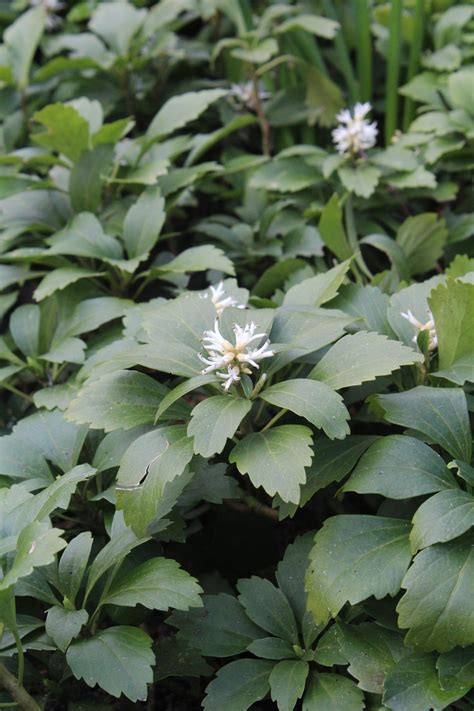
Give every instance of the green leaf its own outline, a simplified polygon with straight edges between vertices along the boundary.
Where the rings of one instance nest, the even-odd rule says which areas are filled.
[[[98,131],[94,133],[92,140],[93,146],[94,146],[104,143],[115,144],[128,133],[131,131],[134,126],[135,122],[128,118],[123,118],[104,125]]]
[[[186,436],[185,425],[156,429],[138,438],[127,450],[123,456],[117,478],[117,508],[124,511],[125,520],[139,536],[147,535],[150,525],[157,521],[170,511],[191,477],[182,475],[193,455],[192,439]]]
[[[55,509],[67,509],[71,497],[75,491],[79,483],[88,479],[96,473],[94,468],[87,464],[83,464],[75,467],[62,476],[56,478],[54,482],[34,497],[30,510],[32,515],[39,521],[52,514]]]
[[[364,697],[362,692],[353,681],[341,675],[329,673],[313,673],[310,685],[303,699],[302,711],[361,711],[364,707]]]
[[[355,319],[339,311],[307,306],[299,308],[293,307],[277,308],[270,337],[271,343],[283,343],[289,349],[275,354],[268,369],[270,373],[276,372],[291,361],[316,351],[334,341],[344,334],[344,327]]]
[[[262,636],[262,630],[249,619],[242,606],[236,598],[226,593],[222,593],[218,595],[207,595],[203,596],[204,609],[194,609],[186,613],[173,612],[167,621],[172,625],[179,628],[179,637],[184,639],[206,656],[230,657],[245,652],[250,644]]]
[[[286,425],[273,428],[263,432],[249,434],[234,447],[229,457],[230,463],[235,463],[241,474],[247,474],[255,487],[262,486],[267,493],[271,495],[278,493],[283,501],[291,501],[298,503],[300,495],[300,485],[306,481],[305,468],[310,465],[313,454],[311,447],[312,441],[311,431],[306,427],[298,425]]]
[[[115,53],[123,56],[127,55],[133,38],[143,24],[147,15],[143,9],[139,10],[129,3],[113,2],[105,6],[100,4],[96,7],[89,25],[90,30],[102,37]]]
[[[121,318],[132,303],[124,299],[113,297],[97,297],[81,301],[74,309],[72,314],[68,314],[68,323],[64,325],[65,330],[62,335],[74,336],[95,330],[104,324],[115,319]]]
[[[58,567],[58,575],[61,591],[70,602],[74,604],[76,596],[79,591],[88,562],[92,547],[93,539],[90,531],[84,531],[72,539],[68,544],[61,556]]]
[[[346,189],[354,194],[364,198],[369,198],[374,192],[382,174],[377,168],[367,163],[364,163],[354,168],[347,165],[338,169],[337,172],[341,181]]]
[[[356,385],[372,380],[379,376],[388,374],[404,365],[408,365],[423,361],[422,355],[396,341],[389,339],[385,336],[372,332],[361,331],[353,335],[348,335],[338,341],[321,359],[308,376],[325,383],[335,390]]]
[[[474,102],[469,88],[472,85],[473,75],[472,67],[465,67],[452,74],[448,78],[448,90],[450,99],[452,104],[455,109],[464,109],[470,116],[474,116]]]
[[[83,609],[79,610],[69,610],[56,606],[48,610],[45,626],[47,634],[51,637],[58,648],[64,653],[71,642],[71,641],[79,635],[81,629],[87,622],[89,617],[87,611]]]
[[[185,489],[179,499],[178,504],[185,507],[189,506],[193,507],[202,501],[206,501],[217,504],[222,503],[224,499],[239,499],[241,494],[237,481],[232,477],[226,474],[227,468],[226,463],[211,464],[205,459],[198,457],[192,463],[192,480],[187,484]]]
[[[92,213],[84,212],[75,216],[66,228],[48,239],[50,246],[48,254],[72,255],[102,260],[108,258],[113,259],[122,257],[122,250],[118,240],[104,233],[101,223]]]
[[[66,546],[66,542],[59,537],[65,532],[58,529],[51,528],[49,523],[36,521],[26,525],[21,531],[18,537],[16,547],[16,553],[11,567],[0,582],[0,590],[6,590],[13,585],[21,578],[27,577],[35,567],[47,565],[53,561],[56,553]]]
[[[440,71],[453,72],[460,67],[462,59],[462,54],[460,49],[456,46],[452,44],[448,44],[437,51],[429,53],[423,57],[422,63],[425,68]]]
[[[436,655],[430,654],[411,654],[402,658],[396,667],[387,674],[384,685],[385,689],[383,699],[384,705],[393,711],[426,711],[430,709],[440,710],[446,708],[453,701],[464,695],[467,690],[460,685],[455,691],[443,689],[440,685],[436,668]]]
[[[313,535],[309,533],[299,537],[294,542],[287,547],[283,558],[278,565],[276,572],[276,578],[280,589],[288,600],[298,620],[302,621],[306,613],[306,601],[307,597],[304,584],[305,572],[309,562],[309,556],[313,542]]]
[[[413,519],[413,528],[410,535],[413,552],[436,543],[441,543],[449,541],[460,536],[474,526],[474,496],[462,490],[441,491],[423,503],[416,512]]]
[[[306,90],[304,103],[308,113],[307,120],[310,126],[316,123],[321,126],[327,128],[334,125],[337,114],[345,105],[343,93],[338,84],[331,80],[326,71],[321,71],[313,64],[306,64]],[[292,118],[293,110],[291,104],[288,107],[289,114]],[[323,165],[323,175],[324,173],[324,163]]]
[[[438,658],[436,665],[439,675],[439,680],[442,688],[445,689],[455,688],[466,685],[470,689],[474,684],[474,645],[462,648],[458,647],[449,652],[441,654]]]
[[[196,92],[188,92],[171,98],[163,105],[154,118],[148,128],[146,134],[146,138],[150,140],[170,134],[181,128],[188,123],[196,119],[213,103],[227,94],[227,90],[219,89],[209,89]]]
[[[71,383],[62,383],[64,384],[54,385],[36,391],[33,396],[33,400],[36,408],[39,409],[44,408],[49,411],[57,409],[64,411],[71,401],[77,394],[77,387]]]
[[[437,388],[425,386],[419,386],[411,390],[401,393],[375,396],[375,400],[383,409],[385,419],[392,423],[417,430],[442,447],[456,458],[470,462],[472,447],[466,400],[464,393],[461,389],[449,388]]]
[[[218,382],[217,377],[212,373],[203,375],[199,375],[182,382],[170,391],[161,401],[155,417],[155,423],[166,411],[166,410],[178,400],[190,392],[205,385]]]
[[[204,711],[214,711],[218,709],[226,709],[226,711],[247,711],[253,704],[266,696],[270,688],[269,677],[273,666],[272,662],[262,660],[246,659],[241,659],[230,663],[220,669],[215,678],[207,687],[203,705]]]
[[[406,638],[407,644],[420,650],[446,652],[458,645],[465,645],[474,643],[474,618],[471,607],[472,591],[474,580],[474,555],[473,538],[469,533],[461,538],[445,543],[439,543],[419,552],[403,581],[406,592],[398,604],[399,628],[409,628]]]
[[[171,607],[182,610],[187,610],[191,607],[198,607],[203,606],[199,595],[202,591],[196,580],[180,567],[176,561],[164,558],[152,558],[117,577],[114,581],[103,601],[107,604],[112,604],[133,607],[139,604],[151,609],[166,611]]]
[[[271,297],[278,288],[282,288],[286,280],[293,274],[305,266],[305,262],[299,258],[288,258],[272,265],[264,271],[253,288],[252,294],[262,298]]]
[[[283,639],[272,637],[265,637],[267,638],[256,639],[248,645],[247,650],[256,656],[265,659],[271,659],[275,660],[288,659],[294,657],[295,653],[291,644]]]
[[[472,355],[474,351],[474,284],[462,282],[449,278],[445,284],[441,284],[431,292],[428,302],[434,318],[438,342],[439,370],[448,369],[463,356]]]
[[[408,261],[402,248],[394,239],[384,234],[374,233],[366,236],[359,240],[359,244],[368,245],[385,254],[388,258],[401,279],[408,280],[410,275],[408,267]]]
[[[33,141],[44,147],[62,154],[74,162],[78,160],[81,154],[89,148],[89,124],[73,106],[60,103],[55,103],[47,106],[33,115],[33,120],[46,127],[46,132],[33,134]]]
[[[320,490],[335,482],[342,480],[353,468],[357,461],[363,453],[373,442],[377,440],[377,436],[350,435],[342,441],[331,441],[325,438],[319,438],[315,440],[314,449],[316,456],[307,471],[307,481],[301,488],[300,506],[304,505]],[[280,520],[289,515],[293,517],[297,509],[296,504],[286,504],[278,500],[280,508]]]
[[[275,192],[292,193],[308,188],[318,182],[321,178],[319,170],[305,163],[301,158],[290,157],[288,158],[274,159],[254,171],[250,179],[249,184],[249,189],[262,189]]]
[[[65,473],[69,472],[77,463],[87,432],[87,428],[67,422],[61,412],[57,411],[50,412],[38,412],[20,421],[14,429],[15,440],[21,446],[34,449]]]
[[[312,34],[328,39],[334,38],[340,28],[340,23],[329,18],[316,15],[302,13],[286,20],[275,28],[276,34],[284,33],[296,29],[301,29]]]
[[[119,566],[130,551],[135,547],[146,540],[146,536],[140,539],[124,524],[122,512],[117,512],[114,517],[112,526],[111,537],[109,541],[99,552],[92,563],[88,572],[88,577],[86,591],[86,598],[105,572],[115,565]]]
[[[409,543],[410,524],[403,520],[378,516],[356,515],[339,515],[326,520],[322,528],[315,537],[315,543],[310,556],[310,566],[307,573],[306,584],[308,592],[308,605],[318,623],[326,623],[331,616],[336,616],[347,601],[354,605],[372,595],[379,599],[389,595],[393,596],[399,591],[402,581],[411,559]],[[378,575],[372,574],[375,569]]]
[[[404,171],[415,170],[418,165],[415,152],[402,147],[400,145],[394,144],[371,157],[371,161],[377,165],[388,168],[394,171]]]
[[[44,30],[46,16],[46,12],[44,6],[39,6],[24,13],[6,29],[3,36],[3,40],[6,47],[10,66],[16,81],[17,86],[20,91],[25,90],[28,85],[28,80],[31,64]]]
[[[187,377],[192,377],[200,374],[202,367],[197,355],[202,349],[202,337],[205,330],[212,328],[215,318],[215,308],[211,300],[188,294],[177,299],[160,305],[144,318],[143,324],[154,351],[155,366],[157,370]]]
[[[213,674],[213,668],[206,662],[204,658],[197,653],[195,648],[176,635],[171,637],[161,637],[155,647],[157,659],[155,671],[155,681],[160,681],[169,677],[177,676],[192,677],[209,676]]]
[[[357,625],[338,622],[327,632],[318,645],[315,656],[317,662],[326,665],[330,660],[321,659],[318,654],[319,644],[327,645],[329,636],[333,640],[349,665],[348,670],[351,675],[358,680],[360,689],[377,694],[383,693],[383,682],[386,675],[407,652],[401,635],[371,622]]]
[[[330,439],[343,439],[350,431],[347,422],[349,414],[340,396],[334,390],[322,383],[302,378],[278,383],[264,390],[260,396],[263,400],[281,408],[285,408],[305,418],[317,428],[322,428]]]
[[[245,62],[256,64],[263,64],[269,61],[278,51],[278,44],[274,38],[269,37],[260,41],[257,45],[250,49],[237,48],[231,51],[231,55]]]
[[[9,477],[14,480],[31,479],[37,478],[43,480],[45,486],[52,481],[51,473],[46,461],[41,451],[35,447],[25,446],[25,440],[22,435],[14,430],[11,434],[0,437],[0,475]]]
[[[151,430],[151,426],[147,425],[142,425],[127,431],[116,431],[106,434],[96,449],[93,459],[93,466],[99,471],[104,471],[108,469],[118,467],[125,452],[128,448],[136,439]]]
[[[277,705],[279,711],[293,711],[298,700],[303,694],[309,669],[308,663],[304,661],[296,660],[294,661],[281,661],[274,667],[270,675],[271,698]]]
[[[167,388],[151,377],[135,371],[118,371],[104,376],[97,380],[88,383],[80,390],[79,394],[70,404],[64,416],[70,421],[89,424],[93,429],[100,429],[108,432],[118,429],[130,429],[142,424],[153,423],[157,408],[161,400],[168,392]],[[168,414],[173,417],[172,411],[168,409]]]
[[[359,461],[349,480],[343,487],[343,491],[354,491],[360,494],[378,494],[393,499],[404,499],[436,492],[455,489],[457,486],[443,459],[430,447],[416,438],[400,435],[390,435],[380,439],[372,445]]]
[[[106,144],[99,144],[94,149],[84,152],[77,161],[71,171],[69,183],[69,188],[72,206],[76,212],[97,212],[101,202],[103,185],[112,165],[114,151],[113,146]]]
[[[129,258],[140,257],[145,257],[153,247],[158,239],[166,217],[165,202],[159,187],[151,187],[142,192],[136,203],[130,208],[126,214],[123,227],[123,235],[127,253]]]
[[[463,386],[466,381],[470,382],[474,382],[474,353],[468,353],[460,358],[447,369],[445,370],[440,370],[432,374],[433,376],[446,379],[453,383]]]
[[[378,288],[370,285],[352,284],[346,284],[341,287],[337,296],[331,302],[331,307],[341,310],[359,319],[361,330],[375,331],[383,335],[393,335],[387,320],[386,312],[389,304],[389,297]]]
[[[34,293],[35,300],[39,302],[56,292],[64,289],[68,286],[82,279],[86,278],[91,279],[95,277],[101,276],[101,272],[86,269],[82,267],[74,266],[55,269],[47,274],[41,281]]]
[[[396,241],[402,248],[407,258],[410,274],[418,274],[426,272],[433,268],[437,260],[441,257],[448,233],[444,221],[440,220],[436,213],[423,213],[413,217],[409,217],[401,225],[396,236]]]
[[[252,403],[248,400],[224,395],[207,398],[194,407],[191,420],[187,430],[188,436],[194,437],[194,452],[205,457],[210,457],[218,453],[222,452],[228,439],[232,437],[243,419],[251,409]]]
[[[331,198],[325,206],[321,214],[319,225],[319,230],[321,237],[325,244],[339,260],[343,260],[347,259],[353,254],[345,232],[343,224],[343,216],[342,209],[339,202],[339,195],[333,194]]]
[[[325,272],[310,278],[290,288],[285,295],[283,302],[283,306],[298,306],[309,305],[317,307],[330,300],[336,296],[337,292],[345,277],[350,265],[350,259]]]
[[[25,304],[15,309],[11,316],[9,324],[11,336],[22,353],[27,356],[37,356],[39,351],[40,327],[40,320],[41,316],[39,307],[33,304]]]
[[[66,659],[76,679],[83,679],[90,688],[98,685],[111,696],[118,697],[123,694],[133,702],[147,700],[147,685],[153,682],[152,666],[156,660],[151,650],[152,640],[144,631],[136,627],[118,626],[102,630],[92,638],[73,642],[67,651]]]
[[[387,181],[391,187],[400,190],[420,188],[434,189],[437,187],[437,183],[435,175],[421,166],[418,166],[414,171],[394,174],[389,177]]]
[[[235,275],[235,270],[233,264],[225,255],[223,251],[212,245],[206,245],[204,246],[193,247],[183,251],[175,258],[161,266],[152,268],[153,273],[165,273],[182,274],[188,272],[195,272],[204,271],[211,269],[223,272],[227,274]]]
[[[298,632],[295,617],[288,601],[280,589],[276,587],[268,580],[254,576],[248,579],[240,579],[237,585],[239,593],[239,601],[245,609],[248,617],[261,628],[278,638],[283,639],[293,644],[298,644]]]

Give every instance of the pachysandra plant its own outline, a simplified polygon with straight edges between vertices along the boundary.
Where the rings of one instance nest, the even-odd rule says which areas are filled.
[[[306,3],[116,0],[94,3],[21,0],[1,6],[0,71],[0,706],[30,711],[163,708],[244,711],[470,711],[474,706],[474,467],[472,443],[474,380],[474,281],[472,189],[472,6],[452,3]]]

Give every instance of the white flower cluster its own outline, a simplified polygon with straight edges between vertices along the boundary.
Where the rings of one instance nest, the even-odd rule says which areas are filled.
[[[274,352],[268,348],[271,342],[267,339],[260,348],[249,348],[250,344],[267,336],[264,332],[255,334],[256,324],[252,322],[242,327],[234,323],[233,331],[235,338],[234,344],[224,338],[220,332],[217,318],[213,330],[205,331],[203,335],[203,345],[208,354],[207,358],[199,352],[198,357],[206,366],[201,372],[205,374],[216,371],[217,376],[225,381],[222,385],[227,393],[233,383],[239,381],[242,373],[251,375],[251,367],[259,369],[258,361],[273,356]]]
[[[240,309],[244,309],[245,305],[239,303],[231,296],[226,296],[226,292],[222,281],[216,286],[210,286],[212,304],[213,303],[216,310],[217,318],[219,318],[223,312],[225,308],[232,307]],[[208,298],[208,294],[204,294],[203,298]]]
[[[369,102],[363,103],[356,103],[352,112],[347,109],[340,111],[336,118],[339,122],[338,127],[332,131],[332,137],[337,149],[339,153],[344,154],[356,155],[367,150],[375,145],[378,131],[376,122],[371,123],[365,118],[372,108]]]
[[[406,319],[409,323],[415,327],[416,333],[412,339],[414,343],[417,343],[417,339],[420,332],[427,330],[429,333],[428,350],[433,351],[438,345],[438,340],[433,317],[432,312],[428,310],[429,320],[424,324],[417,319],[413,314],[411,310],[406,311],[408,312],[401,312],[401,316]]]

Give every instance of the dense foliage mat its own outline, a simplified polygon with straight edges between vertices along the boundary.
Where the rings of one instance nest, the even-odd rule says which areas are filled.
[[[474,6],[444,0],[350,1],[146,0],[0,2],[3,41],[0,51],[0,707],[53,711],[104,709],[336,711],[470,711],[474,705],[474,471],[471,422],[474,409],[474,222],[472,183],[474,160]]]

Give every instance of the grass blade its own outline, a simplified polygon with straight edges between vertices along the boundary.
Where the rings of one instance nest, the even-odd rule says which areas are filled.
[[[369,4],[368,0],[355,0],[356,26],[357,73],[360,90],[359,99],[364,102],[372,100],[372,46],[370,28],[370,19]]]
[[[332,0],[323,0],[323,5],[325,13],[328,17],[337,21],[341,24],[341,28],[334,38],[334,44],[336,56],[338,61],[337,65],[344,77],[346,81],[350,102],[352,105],[356,102],[359,92],[358,87],[349,53],[344,36],[341,23],[333,3]]]
[[[419,71],[421,54],[423,49],[424,29],[424,0],[415,0],[415,10],[413,35],[410,50],[409,61],[407,75],[407,82],[411,80]],[[406,97],[404,104],[403,123],[403,130],[406,131],[413,120],[415,112],[415,105],[413,99]]]
[[[398,123],[399,93],[398,95],[400,70],[401,40],[402,0],[392,0],[391,4],[389,45],[387,63],[386,86],[386,104],[385,127],[385,141],[388,146],[397,127]]]

